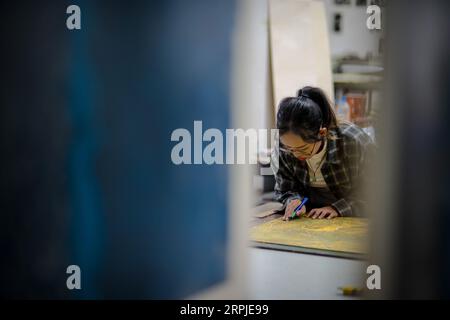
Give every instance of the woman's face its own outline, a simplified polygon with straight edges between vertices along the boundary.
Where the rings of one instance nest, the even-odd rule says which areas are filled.
[[[321,146],[321,142],[319,141],[315,143],[308,143],[304,141],[301,137],[291,132],[287,132],[279,138],[282,144],[279,149],[286,149],[290,152],[297,158],[302,161],[310,158],[317,153]]]

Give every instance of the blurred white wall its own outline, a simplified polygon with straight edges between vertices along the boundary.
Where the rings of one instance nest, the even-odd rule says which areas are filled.
[[[378,49],[381,32],[377,30],[369,30],[366,26],[366,21],[368,16],[366,12],[367,6],[356,6],[356,0],[351,0],[351,5],[336,5],[334,0],[316,0],[324,2],[326,12],[329,34],[331,55],[334,57],[349,54],[357,54],[361,59],[365,57],[367,53],[378,54]],[[334,32],[333,27],[334,13],[341,13],[341,28],[340,32]],[[383,15],[383,9],[381,14]]]
[[[251,34],[251,50],[246,54],[251,55],[248,59],[250,64],[248,67],[254,75],[254,83],[248,94],[252,95],[253,104],[248,106],[253,117],[252,118],[252,125],[256,128],[272,128],[275,124],[272,97],[272,87],[270,69],[269,41],[268,30],[268,0],[249,0],[248,4],[252,9],[251,17],[248,17],[247,26],[249,34]],[[355,6],[356,0],[352,0],[350,5],[336,5],[334,0],[314,0],[323,2],[325,6],[327,26],[329,33],[330,49],[332,57],[350,54],[355,54],[364,59],[368,52],[377,55],[381,32],[374,30],[367,30],[366,25],[367,16],[366,11],[367,6]],[[333,31],[333,21],[334,13],[341,13],[342,18],[341,31],[337,33]]]

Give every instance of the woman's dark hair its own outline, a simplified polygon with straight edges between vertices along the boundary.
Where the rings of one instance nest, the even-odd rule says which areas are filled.
[[[321,140],[319,136],[319,131],[321,127],[326,128],[329,130],[337,127],[337,121],[332,107],[325,94],[320,88],[307,86],[299,90],[296,97],[289,97],[285,98],[280,102],[277,114],[277,126],[280,136],[288,132],[291,132],[300,136],[305,142],[312,143]]]

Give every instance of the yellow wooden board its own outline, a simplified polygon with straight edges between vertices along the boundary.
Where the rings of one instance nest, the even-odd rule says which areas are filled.
[[[250,236],[253,241],[282,245],[295,246],[319,250],[325,250],[361,254],[367,254],[367,243],[368,221],[364,218],[337,218],[328,220],[326,219],[313,219],[305,217],[301,217],[287,222],[280,219],[275,219],[265,223],[252,227],[250,231]]]

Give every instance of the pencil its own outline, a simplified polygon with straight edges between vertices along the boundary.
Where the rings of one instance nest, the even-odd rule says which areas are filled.
[[[291,219],[295,217],[297,213],[308,200],[307,196],[306,198],[305,196],[302,201],[294,210],[291,216]]]

